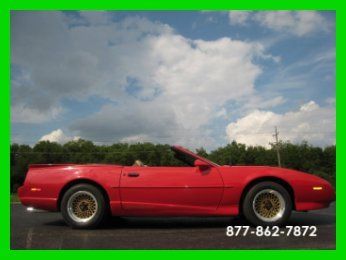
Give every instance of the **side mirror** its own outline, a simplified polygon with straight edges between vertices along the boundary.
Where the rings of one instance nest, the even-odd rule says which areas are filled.
[[[201,159],[196,159],[194,162],[194,166],[199,167],[209,167],[210,165],[204,161],[200,160]]]

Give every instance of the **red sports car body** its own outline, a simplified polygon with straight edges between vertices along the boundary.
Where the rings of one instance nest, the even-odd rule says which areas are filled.
[[[92,164],[84,165],[66,164],[30,165],[24,184],[19,189],[19,196],[23,205],[51,211],[61,211],[68,224],[76,228],[93,227],[98,225],[107,213],[116,216],[226,216],[243,215],[252,223],[256,225],[271,225],[282,224],[289,216],[291,210],[306,211],[327,207],[335,198],[335,193],[331,185],[326,181],[316,176],[289,169],[261,166],[220,166],[179,146],[173,146],[172,149],[180,160],[192,162],[190,167],[150,167]]]

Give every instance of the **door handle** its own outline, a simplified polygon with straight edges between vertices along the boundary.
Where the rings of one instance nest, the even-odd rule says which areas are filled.
[[[139,175],[139,173],[135,172],[130,172],[129,174],[128,172],[128,177],[138,177]]]

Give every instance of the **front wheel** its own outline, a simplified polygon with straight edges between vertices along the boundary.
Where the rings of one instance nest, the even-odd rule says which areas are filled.
[[[101,191],[96,187],[92,185],[88,184],[80,184],[73,186],[65,192],[61,202],[61,212],[63,217],[67,224],[74,228],[94,228],[98,226],[103,220],[105,216],[106,210],[106,206],[105,199]]]
[[[292,203],[290,195],[286,189],[281,185],[277,183],[273,182],[262,182],[253,186],[248,192],[245,196],[242,207],[243,213],[245,217],[250,223],[254,225],[267,226],[281,225],[286,222],[290,215],[292,210]]]

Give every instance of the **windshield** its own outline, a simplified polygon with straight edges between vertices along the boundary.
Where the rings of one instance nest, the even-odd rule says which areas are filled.
[[[208,163],[211,165],[215,166],[219,166],[219,165],[205,158],[198,155],[183,147],[179,146],[172,146],[171,148],[174,153],[175,158],[187,164],[187,165],[194,166],[194,161],[197,159],[199,159]]]

